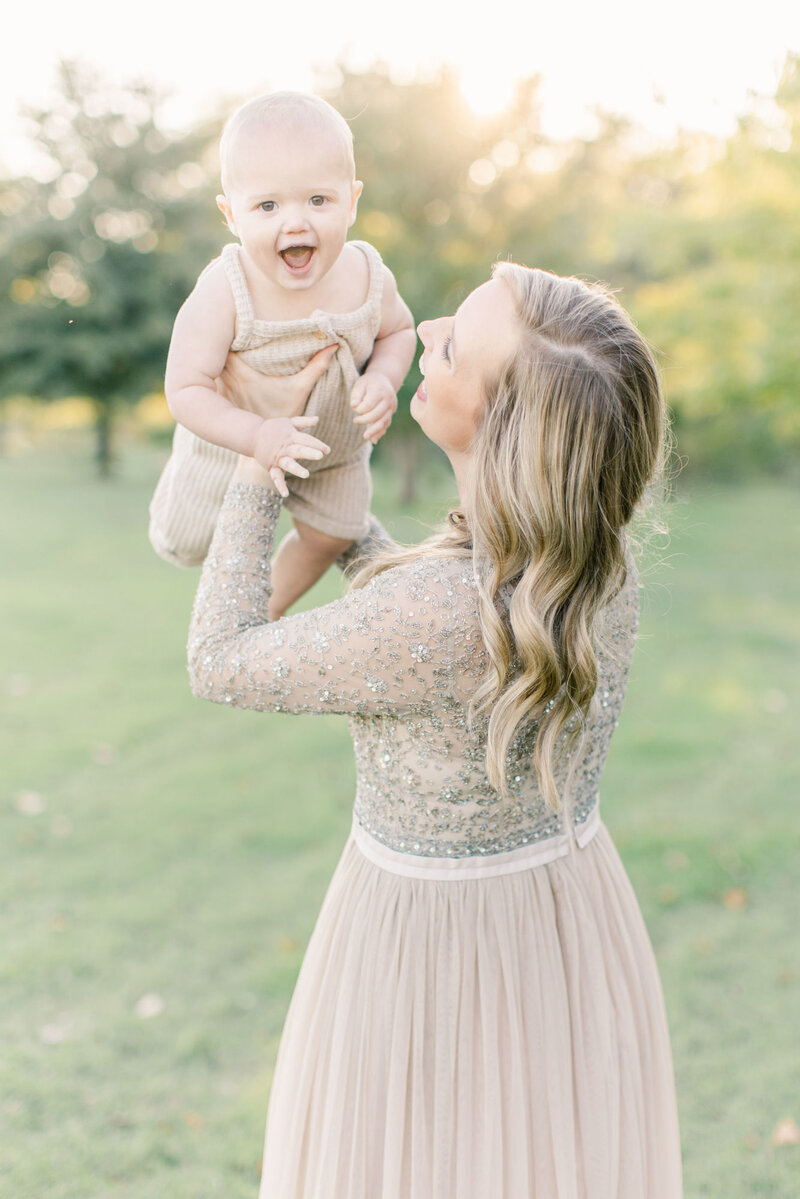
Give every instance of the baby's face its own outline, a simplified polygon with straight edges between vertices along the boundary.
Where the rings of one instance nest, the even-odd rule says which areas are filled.
[[[288,130],[257,125],[239,132],[228,162],[228,193],[217,201],[252,263],[267,281],[281,289],[294,291],[310,289],[326,275],[339,257],[354,219],[362,184],[353,181],[342,143],[318,129]]]

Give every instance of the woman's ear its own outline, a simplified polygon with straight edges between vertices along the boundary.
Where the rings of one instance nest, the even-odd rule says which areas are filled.
[[[216,196],[216,202],[219,209],[225,218],[228,227],[233,234],[238,236],[233,216],[231,207],[225,194]]]
[[[363,182],[356,180],[352,185],[350,217],[349,218],[348,227],[351,227],[356,220],[358,201],[363,190]]]

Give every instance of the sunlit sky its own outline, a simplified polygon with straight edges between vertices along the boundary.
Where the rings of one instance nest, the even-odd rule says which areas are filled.
[[[717,0],[617,0],[544,3],[533,0],[484,0],[476,6],[441,4],[431,0],[405,0],[397,5],[371,0],[217,3],[210,9],[173,0],[141,0],[115,6],[93,0],[41,0],[15,6],[0,56],[0,162],[6,170],[27,170],[30,158],[18,113],[18,102],[47,103],[59,58],[79,57],[102,70],[112,82],[144,77],[173,92],[167,115],[176,128],[239,98],[276,87],[311,88],[315,73],[342,57],[356,69],[380,60],[388,64],[399,82],[447,60],[458,68],[466,98],[478,112],[500,109],[518,77],[541,74],[545,130],[556,137],[591,133],[591,106],[632,115],[656,137],[669,137],[679,126],[726,134],[749,104],[749,94],[773,92],[788,50],[800,52],[800,0],[764,0],[742,7]]]

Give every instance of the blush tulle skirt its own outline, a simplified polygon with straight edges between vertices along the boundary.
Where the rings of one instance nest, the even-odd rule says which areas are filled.
[[[260,1199],[678,1199],[682,1195],[679,1139],[669,1037],[656,962],[633,890],[606,827],[599,822],[591,841],[567,856],[495,877],[437,879],[402,876],[366,857],[352,834],[345,845],[307,949],[282,1035],[269,1103]]]

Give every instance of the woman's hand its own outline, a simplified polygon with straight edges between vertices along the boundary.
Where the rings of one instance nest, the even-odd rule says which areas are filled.
[[[238,353],[229,353],[222,375],[216,381],[217,390],[236,406],[266,419],[281,418],[290,419],[303,413],[312,390],[329,365],[338,347],[334,345],[325,347],[314,355],[302,370],[292,375],[282,376],[267,376],[247,365]]]

